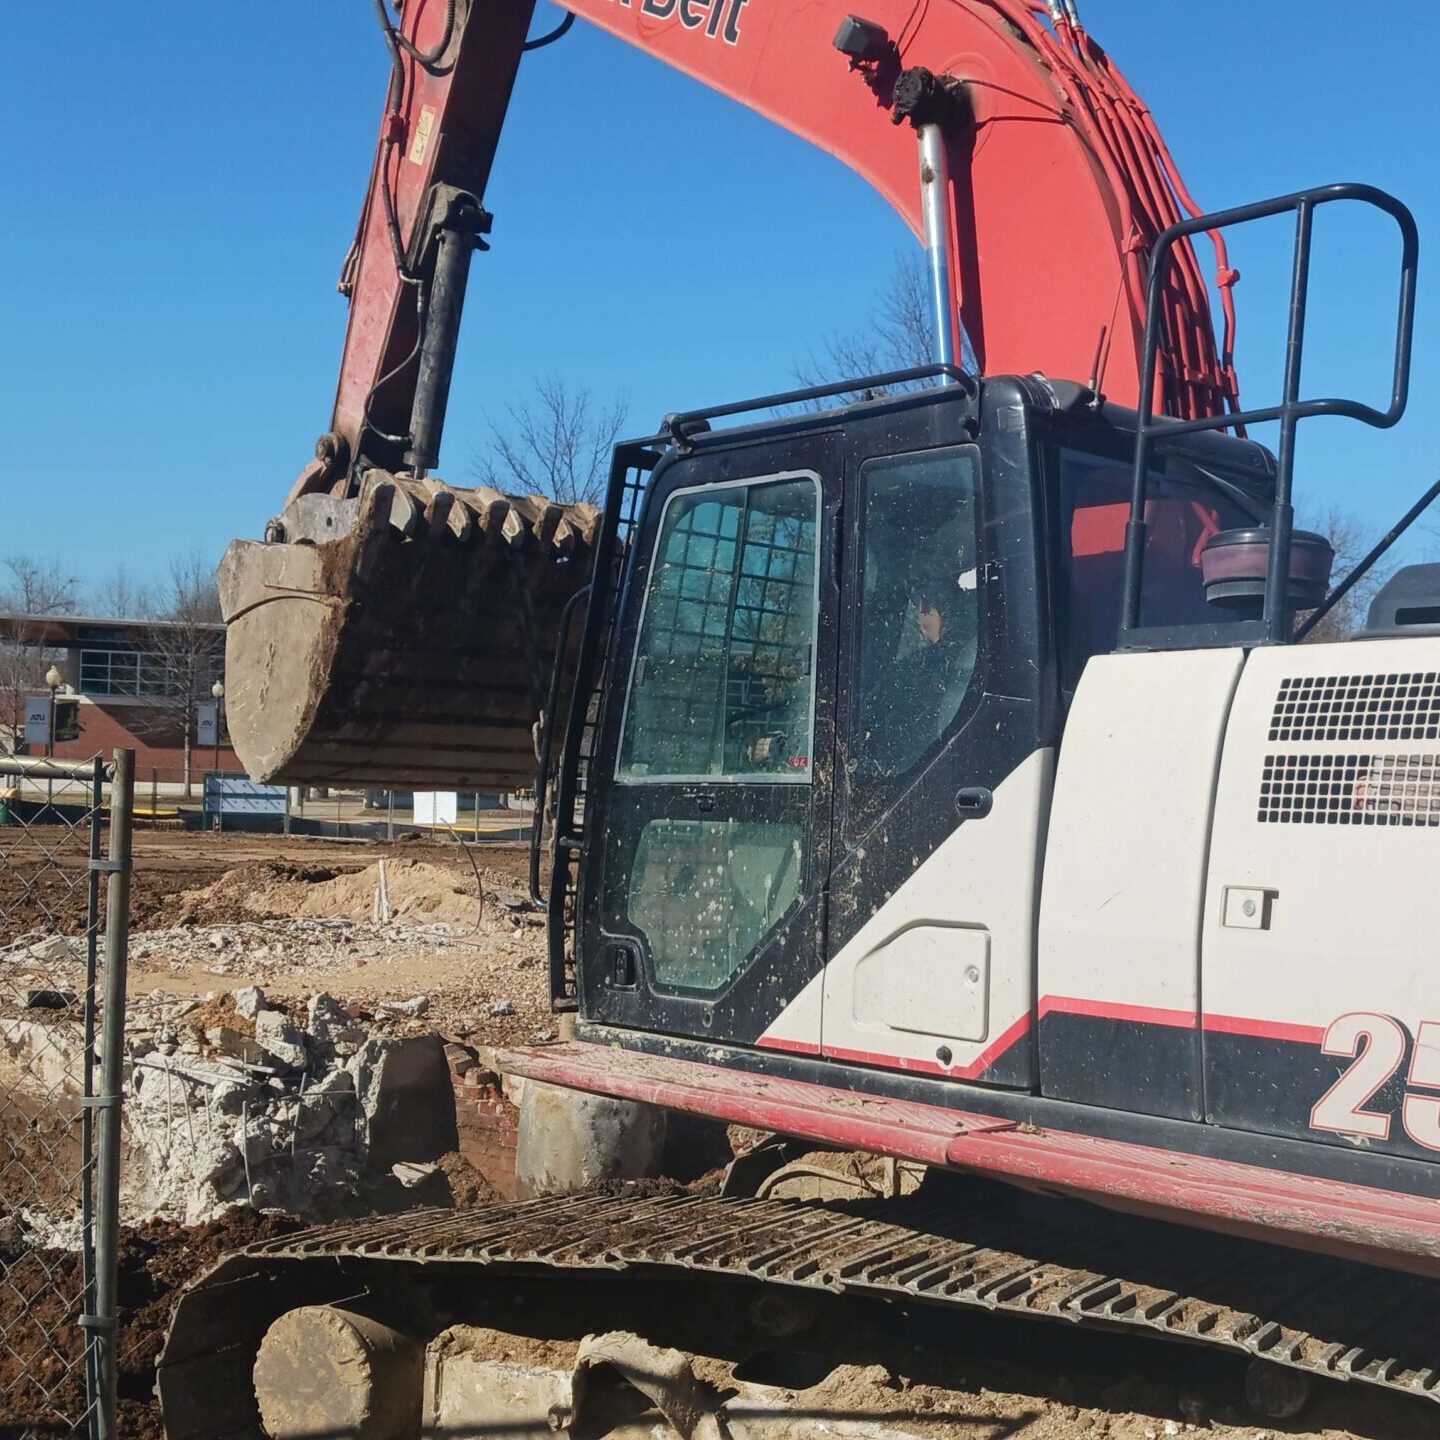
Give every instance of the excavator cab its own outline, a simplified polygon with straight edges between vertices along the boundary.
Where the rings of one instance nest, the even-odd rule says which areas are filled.
[[[1136,417],[1079,387],[1038,378],[964,379],[716,431],[710,414],[673,417],[662,434],[619,450],[591,598],[572,721],[557,788],[552,970],[558,1003],[578,1006],[585,1025],[668,1051],[694,1044],[888,1064],[1003,1086],[1030,1087],[1038,1074],[1030,1043],[993,1043],[1032,1008],[1036,899],[1053,764],[1067,705],[1089,657],[1113,649],[1120,615]],[[1273,501],[1275,464],[1259,444],[1211,433],[1156,443],[1150,465],[1144,618],[1151,627],[1243,624],[1240,614],[1207,604],[1200,558],[1213,535],[1256,523]],[[911,894],[921,862],[945,846],[959,851],[944,895]],[[870,942],[854,943],[885,912],[885,984],[878,984]],[[756,402],[763,411],[816,399],[809,392]]]
[[[1406,404],[1416,253],[1414,222],[1400,202],[1368,187],[1340,184],[1175,224],[1157,240],[1142,358],[1143,395],[1159,394],[1160,330],[1168,257],[1190,235],[1293,212],[1298,232],[1282,402],[1272,408],[1180,420],[1108,404],[1090,388],[1037,375],[971,380],[947,365],[670,417],[660,434],[616,452],[556,796],[550,938],[553,1001],[580,1012],[582,1037],[754,1070],[799,1059],[825,1084],[840,1066],[969,1083],[1185,1121],[1206,1119],[1198,947],[1208,848],[1228,860],[1230,837],[1210,815],[1232,700],[1248,652],[1289,645],[1298,609],[1324,613],[1331,555],[1327,541],[1294,530],[1291,503],[1296,425],[1317,413],[1393,425]],[[1396,220],[1405,249],[1390,409],[1299,394],[1313,212],[1347,199],[1378,207]],[[1175,832],[1174,893],[1135,898],[1136,854],[1114,840],[1115,815],[1158,838]],[[1097,986],[1184,1003],[1138,1008],[1083,999]],[[1245,424],[1279,421],[1278,455],[1243,437]],[[717,432],[712,422],[762,410],[772,418]],[[1082,677],[1099,656],[1104,668],[1076,704]],[[1146,710],[1160,700],[1176,749]]]

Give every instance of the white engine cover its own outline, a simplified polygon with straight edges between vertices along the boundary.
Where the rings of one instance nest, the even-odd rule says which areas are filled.
[[[1208,1114],[1217,1123],[1417,1154],[1440,1147],[1440,1127],[1429,1113],[1440,1072],[1440,990],[1433,959],[1440,928],[1440,639],[1415,638],[1256,650],[1247,661],[1229,727],[1216,803],[1203,934]]]

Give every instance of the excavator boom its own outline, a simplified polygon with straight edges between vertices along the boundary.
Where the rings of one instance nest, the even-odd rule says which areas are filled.
[[[352,306],[332,421],[263,544],[236,541],[221,570],[235,697],[228,712],[234,743],[253,775],[299,781],[511,788],[532,778],[532,740],[566,602],[589,578],[597,516],[587,508],[442,485],[433,481],[470,258],[491,224],[482,201],[523,52],[534,0],[409,0],[399,21],[374,0],[392,73],[359,231],[340,280]],[[1123,405],[1137,401],[1149,249],[1164,228],[1195,210],[1147,110],[1067,5],[1015,0],[870,0],[861,16],[842,0],[796,6],[769,0],[573,0],[565,8],[829,151],[870,182],[928,245],[935,299],[937,360],[967,354],[982,373],[1041,373],[1093,383]],[[1216,348],[1206,284],[1188,241],[1178,246],[1165,280],[1158,401],[1184,418],[1218,414],[1234,402],[1232,272],[1217,236],[1227,339]]]

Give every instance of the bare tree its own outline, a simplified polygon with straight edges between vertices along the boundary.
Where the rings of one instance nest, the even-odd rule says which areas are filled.
[[[89,604],[97,615],[127,619],[149,619],[155,616],[158,606],[157,598],[153,587],[132,577],[122,564],[104,581],[94,588]]]
[[[476,458],[471,469],[481,482],[503,491],[537,493],[561,503],[603,503],[612,452],[628,419],[628,404],[622,400],[600,403],[587,387],[571,388],[563,379],[553,376],[536,380],[531,397],[508,408],[506,423],[490,423],[493,454]]]
[[[24,743],[24,716],[28,698],[44,690],[44,673],[47,663],[47,652],[41,641],[39,628],[21,623],[7,627],[5,635],[0,638],[0,752],[18,754]]]
[[[34,616],[75,614],[79,607],[80,587],[78,579],[56,560],[15,553],[0,562],[5,577],[0,589],[0,610],[13,616],[0,639],[0,743],[11,753],[18,753],[24,743],[23,724],[27,698],[44,690],[44,673],[55,652],[44,645],[43,629]]]
[[[877,294],[865,328],[829,336],[818,354],[812,353],[808,363],[797,367],[796,376],[801,385],[821,385],[851,378],[925,366],[936,361],[935,333],[929,273],[924,256],[907,249],[897,255],[889,278]],[[975,369],[973,352],[962,332],[962,365]]]
[[[1331,504],[1302,515],[1298,527],[1326,536],[1335,551],[1332,585],[1342,580],[1369,551],[1378,539],[1354,514]],[[1378,591],[1393,572],[1394,566],[1381,562],[1358,582],[1306,637],[1307,642],[1320,643],[1349,639],[1364,624],[1370,605]]]
[[[133,727],[138,735],[163,743],[178,743],[182,746],[184,795],[192,795],[194,732],[198,705],[210,700],[212,686],[222,667],[223,637],[213,628],[222,618],[213,568],[195,553],[172,564],[163,602],[154,622],[142,632],[141,691],[147,705],[137,709]]]
[[[7,611],[32,615],[72,615],[78,613],[80,601],[80,582],[74,574],[68,571],[55,558],[45,559],[25,554],[12,554],[0,562],[7,575],[0,587],[0,607]]]

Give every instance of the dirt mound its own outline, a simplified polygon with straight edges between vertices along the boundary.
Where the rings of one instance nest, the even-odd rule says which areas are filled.
[[[311,886],[331,882],[339,872],[327,866],[309,866],[278,859],[247,862],[226,871],[206,884],[172,893],[170,909],[151,917],[161,927],[213,924],[292,915]]]
[[[479,929],[485,907],[480,883],[473,871],[468,875],[423,861],[404,858],[378,862],[353,874],[338,876],[330,881],[312,886],[304,896],[299,913],[308,916],[362,920],[374,917],[406,924],[446,924],[458,932]]]
[[[494,905],[486,905],[486,896],[498,890],[509,896],[507,876],[469,869],[452,868],[424,860],[401,857],[381,860],[348,873],[327,867],[308,867],[282,861],[253,862],[233,869],[204,887],[183,892],[175,898],[181,923],[220,923],[233,919],[300,917],[390,922],[412,925],[445,925],[456,933],[474,932],[501,920]]]
[[[439,1172],[443,1175],[448,1194],[448,1205],[458,1210],[472,1209],[495,1202],[499,1197],[484,1175],[458,1152],[450,1152],[437,1162]]]

